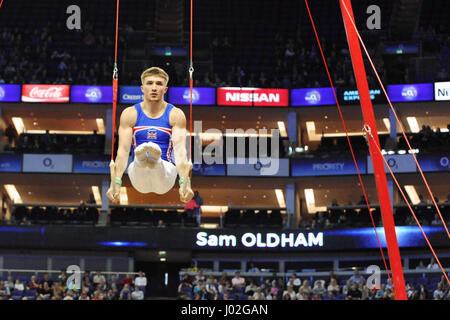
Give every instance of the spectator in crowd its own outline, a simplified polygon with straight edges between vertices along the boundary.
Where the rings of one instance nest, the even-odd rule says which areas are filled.
[[[235,276],[233,277],[231,282],[233,287],[235,288],[237,287],[241,288],[245,288],[245,283],[246,285],[245,278],[240,276],[240,271],[236,271],[235,274]]]
[[[51,283],[47,281],[43,281],[40,285],[38,290],[37,291],[40,297],[45,300],[47,299],[51,299],[53,292],[50,285],[48,284]]]
[[[210,275],[207,280],[205,285],[206,295],[206,299],[209,300],[213,300],[216,294],[217,292],[218,294],[218,283],[216,278],[212,275]]]
[[[134,283],[135,285],[140,287],[141,290],[145,290],[145,289],[147,285],[147,278],[143,272],[141,271],[139,271],[139,273],[137,277],[135,279]]]
[[[363,285],[362,288],[361,300],[372,300],[372,296],[370,291],[368,287],[365,285]]]
[[[361,300],[362,296],[362,291],[358,288],[358,284],[356,282],[352,282],[351,286],[348,290],[346,297],[347,300]]]
[[[78,299],[79,300],[91,300],[88,294],[86,293],[88,292],[83,291],[80,295]]]
[[[198,191],[196,191],[194,192],[194,196],[193,198],[196,204],[196,205],[194,208],[194,213],[197,223],[198,226],[200,226],[201,220],[201,216],[202,212],[201,207],[203,204],[203,200]]]
[[[120,292],[119,300],[131,300],[131,294],[130,285],[127,281],[125,284],[124,282],[123,288]]]
[[[256,300],[266,300],[264,293],[262,292],[262,288],[257,286],[256,291],[253,295],[253,299]]]
[[[360,274],[359,270],[355,268],[354,273],[350,278],[349,280],[354,283],[360,284],[364,284],[366,281],[364,277]]]
[[[65,294],[64,298],[62,299],[65,300],[74,300],[75,294],[73,290],[68,290]]]
[[[296,300],[309,300],[309,294],[305,292],[305,290],[301,287],[300,287],[296,295]]]
[[[440,269],[439,265],[438,265],[433,257],[432,257],[429,264],[428,264],[426,268],[430,270],[438,270]]]
[[[305,294],[309,297],[312,293],[312,288],[310,284],[309,280],[305,279],[303,282],[303,283],[299,290],[302,290],[304,294]]]
[[[244,293],[249,296],[252,296],[256,291],[257,287],[258,287],[253,279],[251,279],[249,283],[245,288]]]
[[[433,295],[433,299],[436,300],[443,300],[445,293],[443,289],[442,291],[442,285],[440,284],[438,284],[436,290],[434,290]]]
[[[251,262],[250,265],[250,267],[248,271],[250,273],[256,273],[260,272],[259,268],[255,266],[253,262]]]
[[[296,296],[296,292],[294,290],[292,285],[287,285],[287,286],[286,290],[284,290],[282,295],[284,298],[286,294],[287,295],[290,297],[290,300],[296,300],[297,298]]]
[[[63,271],[62,269],[60,274],[59,274],[57,279],[60,281],[65,284],[68,278],[66,271],[66,270],[63,269]]]
[[[95,288],[98,285],[102,282],[106,282],[106,278],[102,275],[100,271],[97,271],[95,275],[94,274],[92,281]]]
[[[104,300],[104,296],[101,290],[100,289],[96,289],[93,294],[93,296],[91,300]]]
[[[203,293],[204,295],[206,292],[206,281],[202,280],[199,280],[195,285],[193,290],[194,296],[197,293],[201,294],[200,295],[200,297],[203,297]]]
[[[338,295],[340,291],[340,286],[338,284],[336,279],[335,278],[331,278],[330,283],[327,288],[327,292],[330,293],[330,292],[334,294],[334,295]]]
[[[420,269],[418,270],[422,269],[426,269],[426,266],[425,266],[423,261],[421,260],[420,259],[418,266],[416,266],[416,269]]]
[[[110,289],[114,291],[114,290],[118,292],[119,290],[119,284],[117,280],[117,277],[115,275],[111,275],[110,281],[109,284]]]
[[[386,284],[382,283],[380,286],[380,287],[376,292],[374,298],[376,300],[382,300],[384,297],[384,295],[386,291]]]
[[[123,278],[120,285],[125,286],[127,283],[129,287],[133,285],[134,281],[132,276],[130,275],[132,274],[127,274],[126,277]]]
[[[206,276],[204,275],[202,270],[199,270],[197,274],[194,277],[193,281],[193,285],[196,285],[200,280],[202,281],[206,281]]]
[[[181,293],[183,288],[189,288],[192,292],[193,286],[190,279],[189,275],[187,273],[183,275],[179,285],[178,288],[178,293]]]
[[[11,290],[10,290],[9,286],[6,285],[5,281],[1,280],[3,281],[0,281],[0,298],[5,299],[5,300],[10,298],[11,294]]]
[[[135,289],[131,294],[131,299],[134,300],[144,300],[144,295],[143,291],[140,290],[140,286],[136,285],[135,284]]]
[[[193,197],[192,199],[185,204],[184,208],[184,212],[188,218],[196,218],[195,213],[196,213],[196,209],[198,209],[198,205]]]
[[[324,280],[316,280],[314,284],[314,286],[312,292],[313,294],[317,294],[321,296],[323,296],[326,292],[327,291],[324,286]]]
[[[27,284],[27,289],[30,290],[37,290],[39,288],[39,284],[35,275],[32,275],[29,282]]]
[[[12,293],[13,289],[14,291],[15,283],[12,276],[8,276],[6,281],[5,284],[9,289]]]
[[[270,291],[270,295],[271,293],[272,297],[278,297],[279,293],[280,293],[280,289],[277,284],[276,280],[273,280],[271,284]]]

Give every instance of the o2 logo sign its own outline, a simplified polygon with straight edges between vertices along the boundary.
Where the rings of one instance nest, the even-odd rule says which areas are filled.
[[[5,96],[5,92],[3,88],[1,86],[0,88],[0,102]]]
[[[192,94],[192,102],[195,103],[199,100],[200,96],[197,90],[193,89]],[[186,102],[190,102],[190,89],[186,89],[183,94],[183,98]]]
[[[391,159],[387,159],[387,162],[390,168],[394,169],[398,169],[398,165],[396,160],[394,159],[396,158],[389,158]]]
[[[320,102],[321,101],[321,97],[320,93],[316,90],[312,90],[314,91],[308,91],[305,96],[305,100],[310,104],[316,104]]]
[[[403,97],[408,100],[413,100],[416,98],[417,98],[418,93],[416,88],[412,86],[407,86],[409,87],[404,87],[402,91],[402,97]]]
[[[52,169],[54,168],[54,165],[51,158],[45,158],[44,157],[43,162],[44,167]]]
[[[92,102],[96,102],[100,100],[102,97],[102,95],[101,90],[95,87],[91,87],[93,88],[88,88],[86,91],[85,96],[88,100]]]
[[[441,166],[446,169],[450,169],[450,161],[448,157],[442,157],[439,162],[440,166]]]

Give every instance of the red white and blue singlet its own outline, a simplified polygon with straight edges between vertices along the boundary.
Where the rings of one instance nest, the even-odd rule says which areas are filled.
[[[155,119],[148,117],[143,111],[140,103],[133,105],[137,111],[137,116],[136,123],[133,129],[132,143],[133,147],[132,152],[132,158],[134,161],[134,149],[142,143],[151,142],[158,144],[162,151],[161,156],[162,159],[175,165],[173,148],[173,144],[171,140],[172,130],[169,117],[171,111],[174,107],[173,105],[168,103],[163,115]]]

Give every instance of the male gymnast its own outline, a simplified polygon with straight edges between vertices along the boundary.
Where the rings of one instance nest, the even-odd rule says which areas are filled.
[[[130,149],[132,144],[132,161],[128,167],[128,173],[132,186],[141,193],[150,193],[165,194],[173,188],[178,174],[180,176],[179,183],[180,187],[179,192],[181,201],[185,203],[192,199],[194,194],[192,190],[189,176],[193,164],[187,160],[186,143],[186,118],[182,110],[164,101],[164,95],[168,89],[169,76],[162,68],[152,67],[143,72],[141,76],[141,89],[144,94],[144,99],[141,103],[125,108],[121,115],[119,130],[119,142],[115,164],[115,168],[112,172],[110,189],[106,192],[108,197],[112,202],[118,203],[123,174],[127,167]]]

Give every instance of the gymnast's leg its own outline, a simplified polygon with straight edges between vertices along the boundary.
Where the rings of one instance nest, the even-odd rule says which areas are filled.
[[[161,158],[161,150],[159,146],[151,141],[138,146],[135,150],[135,158],[128,168],[128,175],[133,186],[136,190],[142,193],[148,193],[153,192],[159,194],[165,194],[173,188],[178,173],[176,167],[171,163],[162,159]]]

